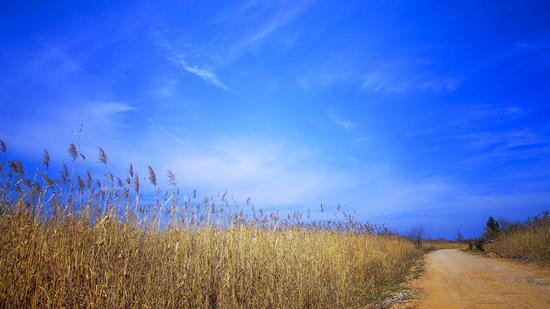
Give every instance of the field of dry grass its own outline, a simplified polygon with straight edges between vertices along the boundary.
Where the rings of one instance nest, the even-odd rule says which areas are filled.
[[[523,223],[519,223],[507,224],[497,238],[495,242],[485,245],[486,251],[493,252],[501,256],[524,259],[543,262],[550,264],[550,213],[544,212],[534,218],[530,219]]]
[[[44,151],[44,158],[39,168],[28,174],[20,162],[6,160],[6,146],[1,142],[0,202],[0,304],[4,307],[85,307],[98,308],[137,307],[162,308],[329,308],[360,307],[380,291],[382,287],[400,278],[422,253],[411,241],[390,233],[375,233],[372,227],[355,223],[351,216],[344,223],[330,222],[303,222],[299,214],[287,217],[251,210],[251,205],[235,205],[222,194],[200,200],[194,193],[188,198],[182,196],[177,189],[175,175],[167,173],[169,188],[161,193],[155,171],[149,167],[148,179],[155,189],[154,197],[142,192],[139,184],[146,179],[140,178],[132,166],[123,181],[108,172],[97,178],[78,169],[84,158],[74,144],[69,147],[69,155],[73,162],[70,167],[64,165],[57,177],[49,169],[49,154]],[[100,148],[99,160],[107,166],[107,154]]]
[[[435,251],[433,250],[448,249],[463,249],[468,247],[468,246],[467,242],[454,241],[442,240],[426,240],[424,241],[423,242],[423,246],[426,250]]]

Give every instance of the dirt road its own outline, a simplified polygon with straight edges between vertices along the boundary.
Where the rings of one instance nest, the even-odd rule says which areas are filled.
[[[509,260],[477,256],[457,250],[450,249],[432,252],[426,257],[424,275],[413,284],[413,288],[417,290],[417,300],[397,307],[420,308],[550,308],[550,269]]]

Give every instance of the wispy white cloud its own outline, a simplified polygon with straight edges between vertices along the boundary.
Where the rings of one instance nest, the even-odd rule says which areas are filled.
[[[232,89],[219,79],[215,72],[209,69],[190,64],[185,60],[185,55],[184,51],[178,50],[172,43],[167,40],[162,38],[159,32],[154,32],[153,34],[156,42],[167,54],[167,59],[174,64],[181,67],[186,71],[198,77],[204,81],[225,91],[234,92]]]
[[[457,186],[444,179],[433,177],[407,180],[392,174],[388,175],[379,175],[377,180],[370,187],[365,187],[366,195],[365,199],[371,207],[367,211],[373,215],[388,215],[413,210],[417,211],[425,209],[444,207],[444,203],[446,198],[456,192]]]
[[[124,102],[91,102],[85,105],[88,106],[88,112],[85,117],[85,118],[103,122],[113,122],[118,115],[126,113],[135,109],[134,107]]]
[[[276,2],[277,3],[251,1],[247,2],[242,6],[231,11],[224,12],[214,19],[213,22],[228,25],[235,27],[237,25],[243,28],[244,35],[236,38],[232,37],[227,43],[222,57],[226,63],[231,62],[250,51],[252,46],[260,42],[280,29],[289,24],[309,8],[313,4],[313,0],[298,0],[300,1]],[[284,44],[288,44],[287,40]]]
[[[285,6],[273,15],[267,18],[263,23],[247,36],[239,43],[239,48],[242,48],[246,46],[254,43],[264,38],[273,32],[289,23],[308,8],[309,8],[313,1],[292,1],[291,5],[287,7]]]
[[[331,65],[331,71],[326,71],[323,69],[319,71],[313,71],[305,74],[297,79],[297,84],[303,89],[308,91],[320,89],[329,88],[336,84],[343,83],[351,83],[356,84],[361,81],[361,75],[347,71],[341,70],[335,70]]]
[[[189,146],[183,140],[174,134],[164,126],[160,125],[150,117],[146,117],[147,121],[157,128],[165,135],[178,144],[182,146]]]
[[[550,133],[542,131],[537,132],[531,129],[522,129],[520,130],[498,131],[483,131],[467,133],[460,136],[475,153],[475,154],[468,158],[466,162],[468,164],[493,163],[497,162],[542,159],[550,157]]]
[[[363,145],[368,144],[371,140],[372,139],[366,136],[360,136],[353,139],[352,142],[355,145]]]
[[[182,180],[187,183],[192,183],[211,190],[221,190],[227,188],[241,198],[251,197],[260,205],[264,207],[320,203],[322,194],[348,184],[351,179],[346,174],[332,168],[311,163],[311,160],[316,160],[316,155],[304,145],[289,144],[285,142],[263,142],[250,139],[241,140],[229,142],[223,141],[203,144],[200,148],[183,154],[168,163],[175,172],[181,175]]]
[[[194,74],[206,82],[226,91],[232,91],[232,89],[221,81],[214,72],[205,68],[201,68],[193,65],[188,64],[181,55],[176,55],[169,58],[173,62],[180,65],[183,69],[190,73]]]
[[[183,47],[175,43],[179,40],[169,40],[160,32],[169,32],[170,26],[165,24],[166,31],[160,31],[157,27],[152,31],[154,42],[167,53],[169,61],[206,82],[223,90],[231,92],[235,92],[230,86],[221,79],[211,67],[219,68],[229,64],[253,50],[256,45],[292,21],[311,6],[312,0],[292,1],[282,3],[254,2],[247,2],[238,8],[221,13],[209,22],[209,26],[219,27],[221,31],[213,31],[218,34],[208,38],[201,37],[186,43]],[[228,27],[234,31],[227,32]],[[199,66],[195,63],[204,63]],[[195,58],[200,58],[200,61]]]
[[[420,73],[416,76],[401,72],[388,70],[380,70],[378,71],[373,71],[365,76],[361,88],[376,93],[399,93],[422,92],[450,92],[456,90],[460,85],[462,81],[462,78],[441,76]]]
[[[416,139],[420,137],[432,139],[443,145],[442,141],[450,142],[442,147],[452,147],[453,151],[463,151],[461,163],[467,166],[478,166],[515,161],[538,160],[550,156],[550,133],[549,128],[539,128],[525,124],[525,118],[530,114],[525,108],[514,105],[464,104],[463,105],[453,106],[434,111],[407,124],[404,136]],[[434,145],[429,145],[432,150]]]
[[[231,88],[221,81],[215,73],[209,69],[203,68],[189,64],[185,61],[182,54],[173,54],[167,58],[174,63],[182,67],[184,70],[197,76],[206,82],[219,88],[223,90],[233,92]]]
[[[334,111],[330,110],[327,113],[328,117],[331,119],[334,124],[344,129],[350,129],[354,127],[355,125],[356,124],[351,121],[347,120],[335,114]]]
[[[65,49],[64,46],[52,44],[44,42],[40,42],[32,52],[25,51],[29,56],[29,60],[23,65],[19,66],[17,71],[3,77],[0,81],[0,85],[7,88],[12,86],[25,79],[30,78],[41,79],[50,82],[58,83],[67,77],[71,76],[72,74],[84,72],[80,60]]]
[[[494,67],[502,64],[510,60],[529,53],[536,54],[535,60],[541,64],[548,65],[550,63],[548,58],[543,56],[548,54],[548,50],[550,50],[550,41],[545,36],[534,40],[519,41],[503,49],[485,61],[481,63],[473,70],[474,72]],[[542,64],[539,60],[543,59]]]
[[[328,89],[334,86],[343,85],[350,86],[354,88],[358,87],[364,91],[379,94],[401,94],[431,92],[434,93],[444,93],[451,92],[459,88],[463,81],[463,77],[440,74],[436,74],[431,72],[429,67],[419,65],[407,64],[382,65],[379,67],[371,70],[350,68],[346,66],[339,68],[332,64],[323,64],[321,69],[314,69],[297,79],[297,84],[304,90]],[[325,67],[330,67],[330,71],[326,70]]]
[[[455,107],[451,113],[452,114],[457,116],[448,123],[451,125],[463,129],[481,129],[489,127],[492,127],[510,122],[521,118],[527,115],[528,111],[521,107],[512,105],[506,106],[497,106],[486,104],[478,104],[476,105],[468,104]]]
[[[497,132],[493,131],[487,131],[475,132],[462,135],[463,138],[469,142],[472,147],[481,150],[486,150],[491,147],[500,146],[508,149],[525,146],[530,146],[548,142],[548,140],[543,138],[530,129],[524,129],[522,130],[500,131]]]
[[[151,94],[158,98],[162,99],[167,98],[173,97],[175,93],[177,84],[178,84],[177,79],[173,78],[162,78],[158,80],[154,83],[154,85]]]
[[[519,106],[513,105],[495,105],[481,104],[473,105],[461,105],[445,112],[454,115],[444,126],[438,129],[439,134],[447,134],[461,144],[463,148],[472,154],[465,156],[465,165],[475,165],[491,163],[541,159],[550,156],[550,133],[547,128],[538,128],[531,126],[517,126],[518,121],[522,121],[529,115],[529,111]]]

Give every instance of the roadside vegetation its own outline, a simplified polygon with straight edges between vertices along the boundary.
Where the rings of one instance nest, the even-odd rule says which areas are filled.
[[[500,256],[523,259],[548,263],[550,264],[550,213],[547,210],[534,217],[530,218],[523,222],[511,222],[504,220],[497,221],[491,218],[487,223],[487,229],[484,238],[490,240],[495,240],[483,246],[486,251],[495,253]]]
[[[361,306],[380,293],[382,288],[401,278],[423,253],[411,240],[371,226],[357,223],[352,216],[346,215],[343,221],[319,221],[303,220],[300,213],[286,216],[255,210],[249,201],[242,206],[231,200],[226,193],[199,199],[196,192],[180,193],[175,174],[166,171],[166,189],[161,189],[160,178],[152,167],[148,168],[146,178],[140,176],[130,163],[126,177],[120,178],[107,171],[108,157],[104,150],[99,148],[98,158],[106,170],[97,176],[84,169],[86,157],[75,144],[68,147],[69,166],[63,164],[60,173],[51,172],[49,152],[45,151],[40,165],[28,173],[21,162],[8,159],[6,145],[0,141],[0,302],[3,307],[17,307],[116,308],[120,307],[183,308],[344,308]],[[154,189],[153,193],[142,192],[144,181],[148,181]]]
[[[441,239],[439,240],[427,240],[423,241],[423,248],[428,251],[432,251],[444,249],[463,249],[468,247],[467,243],[464,241],[457,241],[459,240],[452,241]]]
[[[416,247],[425,251],[426,252],[438,250],[443,249],[462,249],[468,247],[467,243],[464,238],[460,232],[457,233],[457,238],[453,241],[445,239],[426,239],[424,236],[424,230],[423,226],[418,225],[413,227],[407,237],[412,241],[413,241]]]

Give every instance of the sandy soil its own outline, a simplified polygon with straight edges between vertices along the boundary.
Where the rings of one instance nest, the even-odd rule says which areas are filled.
[[[550,268],[503,259],[477,256],[454,249],[436,251],[427,255],[425,262],[425,271],[421,278],[413,282],[411,288],[416,291],[415,299],[399,304],[395,304],[394,308],[550,308]]]

